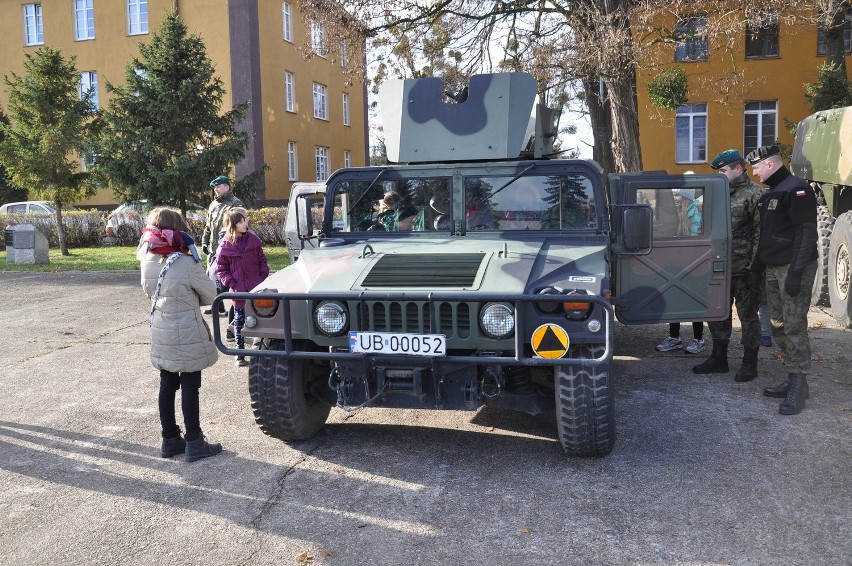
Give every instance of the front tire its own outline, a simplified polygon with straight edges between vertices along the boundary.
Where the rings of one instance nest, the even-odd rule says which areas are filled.
[[[257,423],[264,433],[284,441],[298,441],[310,439],[319,432],[327,420],[331,407],[311,393],[311,384],[318,380],[328,379],[329,371],[328,366],[309,359],[292,359],[264,356],[260,352],[252,358],[249,373],[249,389],[252,410]],[[257,350],[273,350],[284,349],[284,341],[263,339]]]
[[[560,441],[564,451],[570,456],[588,457],[593,456],[604,456],[610,453],[616,439],[615,420],[614,391],[612,380],[612,362],[611,358],[605,362],[588,366],[558,366],[554,368],[555,397],[556,405],[556,422]],[[569,355],[573,358],[591,358],[600,356],[605,349],[604,345],[582,345],[571,346]]]
[[[832,234],[828,258],[829,276],[829,291],[832,314],[839,324],[846,328],[852,328],[852,302],[850,302],[850,290],[852,263],[850,256],[852,252],[852,212],[847,212],[837,217]]]

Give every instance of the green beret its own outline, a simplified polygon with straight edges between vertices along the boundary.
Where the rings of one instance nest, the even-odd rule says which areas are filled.
[[[742,159],[742,157],[739,151],[735,149],[728,149],[718,154],[712,161],[710,164],[711,169],[717,170],[724,166],[737,162]]]
[[[213,179],[210,183],[210,188],[214,188],[219,185],[225,184],[230,185],[230,180],[228,176],[219,176]]]
[[[752,151],[746,157],[746,159],[752,166],[767,158],[776,155],[780,155],[780,150],[778,146],[773,144],[774,145],[768,145],[762,146]]]

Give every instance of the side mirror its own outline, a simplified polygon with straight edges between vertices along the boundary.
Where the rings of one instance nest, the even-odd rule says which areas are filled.
[[[650,207],[646,205],[629,205],[623,209],[622,216],[622,235],[625,252],[640,255],[650,253],[652,241],[652,212]]]

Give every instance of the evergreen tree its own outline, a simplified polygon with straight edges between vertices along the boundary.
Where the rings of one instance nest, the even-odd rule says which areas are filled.
[[[12,185],[4,166],[0,165],[0,204],[26,200],[28,192],[24,189],[20,189]],[[8,127],[9,121],[4,112],[0,108],[0,122]],[[3,135],[2,129],[0,132],[0,143],[2,143]]]
[[[140,58],[134,58],[126,68],[124,87],[107,83],[107,92],[113,96],[104,112],[95,158],[96,168],[111,184],[114,193],[120,201],[147,199],[151,204],[177,206],[185,213],[189,202],[207,202],[210,198],[209,180],[227,172],[242,158],[249,144],[251,133],[236,130],[248,107],[247,102],[220,114],[225,91],[222,80],[214,75],[215,69],[199,36],[188,34],[186,26],[176,14],[169,13],[158,32],[154,33],[149,44],[140,44]],[[267,168],[266,164],[234,186],[235,192],[245,200],[252,202],[256,185]]]
[[[75,66],[76,57],[65,59],[59,51],[45,46],[40,48],[33,54],[27,54],[24,64],[25,73],[23,77],[12,73],[4,77],[8,93],[8,123],[0,122],[0,164],[5,168],[12,185],[52,202],[56,211],[58,237],[62,255],[69,255],[62,218],[62,205],[86,198],[94,194],[95,188],[88,173],[80,170],[77,157],[84,154],[90,133],[91,117],[95,114],[90,92],[79,94],[79,74]]]

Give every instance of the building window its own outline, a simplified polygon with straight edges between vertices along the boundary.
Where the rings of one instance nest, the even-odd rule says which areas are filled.
[[[351,151],[349,150],[344,150],[344,167],[348,168],[351,167]]]
[[[704,34],[704,30],[706,26],[706,16],[694,16],[680,20],[676,26],[675,33],[677,40],[675,54],[675,60],[679,62],[700,61],[707,61],[707,39]]]
[[[296,142],[288,142],[288,179],[292,181],[297,180],[298,176],[297,167],[297,163]]]
[[[295,98],[294,75],[290,72],[285,72],[285,101],[286,111],[291,112],[295,112]]]
[[[845,19],[843,29],[843,33],[844,49],[846,53],[852,53],[852,6],[845,8]],[[820,20],[820,24],[818,28],[818,44],[817,49],[818,55],[826,55],[825,15],[821,13]]]
[[[343,67],[347,67],[348,65],[348,58],[347,47],[345,42],[341,42],[341,66]]]
[[[744,116],[744,138],[743,145],[744,155],[761,146],[775,143],[777,136],[777,101],[755,101],[745,103]]]
[[[25,45],[40,45],[44,43],[43,27],[42,12],[42,8],[41,4],[26,4],[23,6],[25,38]]]
[[[316,160],[316,181],[324,181],[328,178],[329,172],[329,148],[317,146],[315,154]]]
[[[289,42],[293,42],[292,13],[291,3],[287,2],[283,2],[282,5],[283,31],[283,39]]]
[[[349,97],[348,93],[344,93],[342,102],[343,104],[343,123],[346,127],[350,125],[350,110]]]
[[[324,120],[328,120],[328,110],[327,87],[317,83],[313,83],[313,109],[314,107],[313,116],[316,118]]]
[[[321,57],[326,57],[326,35],[324,26],[317,22],[311,22],[311,45],[314,52]]]
[[[779,22],[777,13],[772,13],[756,23],[748,23],[746,26],[746,32],[745,53],[747,58],[758,58],[779,57]]]
[[[677,110],[676,119],[676,163],[694,163],[706,161],[707,133],[707,107],[706,103],[679,106]]]
[[[132,35],[148,33],[148,17],[147,0],[127,0],[128,33]]]
[[[80,81],[78,87],[78,93],[81,99],[83,98],[85,94],[91,91],[92,95],[92,104],[95,109],[99,109],[98,88],[98,76],[96,72],[83,72],[80,77]]]
[[[74,0],[75,22],[75,40],[81,40],[94,39],[95,35],[94,21],[93,0]]]

